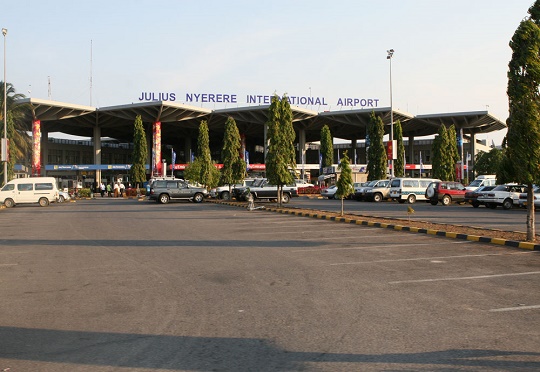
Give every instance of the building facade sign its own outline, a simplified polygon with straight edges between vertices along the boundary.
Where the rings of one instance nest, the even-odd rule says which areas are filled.
[[[249,94],[240,96],[240,95],[232,93],[185,93],[183,102],[190,104],[214,103],[225,104],[258,104],[269,105],[273,95]],[[333,101],[331,101],[324,96],[298,96],[292,95],[287,97],[291,105],[300,106],[337,106],[367,108],[377,108],[380,100],[378,98],[358,97],[340,97]],[[180,101],[180,96],[173,92],[142,92],[138,98],[139,101],[164,101],[173,102]]]

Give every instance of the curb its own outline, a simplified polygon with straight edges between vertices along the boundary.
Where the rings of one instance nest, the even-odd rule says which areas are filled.
[[[529,250],[540,251],[540,244],[528,242],[502,239],[483,236],[455,233],[457,232],[448,232],[441,230],[427,229],[396,224],[385,223],[369,221],[366,217],[350,218],[332,216],[326,215],[324,211],[309,213],[303,212],[299,212],[292,210],[285,210],[274,207],[265,207],[264,210],[273,212],[327,220],[344,223],[373,227],[386,228],[401,231],[405,231],[415,233],[420,233],[448,238],[458,239],[500,245]],[[207,200],[207,202],[239,207],[247,209],[246,205],[235,202],[230,202],[214,200]]]

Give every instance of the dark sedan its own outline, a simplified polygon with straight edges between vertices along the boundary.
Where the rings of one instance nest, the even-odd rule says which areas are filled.
[[[477,208],[484,203],[478,201],[478,196],[482,194],[484,192],[491,191],[491,190],[496,187],[494,185],[490,186],[482,186],[476,189],[471,191],[467,191],[465,194],[465,202],[466,202],[470,204],[475,208]]]

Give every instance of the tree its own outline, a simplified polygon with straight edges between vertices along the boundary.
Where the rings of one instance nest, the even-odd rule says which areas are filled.
[[[451,156],[450,145],[448,136],[448,132],[445,126],[441,125],[439,129],[438,135],[434,138],[432,146],[432,167],[433,177],[446,181],[450,180],[454,180],[454,175],[455,173],[453,160]]]
[[[30,106],[26,104],[15,104],[15,102],[26,97],[22,94],[16,93],[15,89],[12,84],[6,82],[6,100],[7,122],[6,120],[7,137],[9,140],[9,152],[10,160],[8,163],[8,181],[14,177],[14,166],[16,162],[23,162],[28,158],[32,145],[32,139],[27,133],[28,129],[26,123],[31,122]],[[0,138],[4,137],[3,129],[4,115],[4,81],[0,82],[0,121],[2,124],[0,127]],[[3,165],[0,169],[1,178],[3,181]]]
[[[147,141],[141,115],[137,115],[134,124],[133,150],[132,157],[132,165],[130,169],[131,180],[136,184],[137,192],[139,195],[139,185],[146,181],[146,167],[148,155]]]
[[[449,176],[452,175],[448,180],[456,181],[456,176],[455,167],[457,163],[460,159],[459,151],[457,141],[457,133],[454,125],[452,124],[448,130],[448,154],[449,158],[448,161],[448,165],[451,169]]]
[[[344,214],[344,199],[353,193],[354,193],[354,188],[352,176],[352,171],[350,166],[350,162],[347,151],[344,151],[343,156],[340,161],[339,168],[341,171],[339,179],[337,181],[337,189],[336,193],[337,197],[341,199],[341,216],[345,215]]]
[[[281,99],[274,93],[268,113],[268,119],[267,123],[268,131],[268,150],[265,161],[267,177],[270,183],[278,186],[278,203],[281,207],[282,186],[294,183],[294,177],[291,170],[296,168],[294,141],[296,137],[292,123],[293,116],[287,96],[285,94]]]
[[[405,174],[405,149],[403,141],[403,133],[401,124],[398,119],[394,124],[394,131],[393,129],[394,138],[397,142],[397,158],[394,162],[394,177],[403,177]]]
[[[368,133],[370,140],[370,145],[368,151],[368,165],[367,163],[368,180],[377,180],[386,178],[387,170],[387,156],[383,141],[384,131],[384,125],[382,119],[373,112],[370,115]]]
[[[241,140],[239,131],[235,121],[232,117],[229,117],[225,124],[225,132],[223,142],[223,146],[221,154],[223,167],[221,171],[221,178],[220,180],[223,185],[229,185],[229,196],[231,193],[232,184],[238,183],[244,178],[246,171],[246,162],[240,158]]]
[[[540,60],[539,56],[540,44],[540,0],[536,0],[534,4],[527,10],[530,16],[521,21],[509,44],[512,50],[512,57],[509,63],[507,92],[509,100],[509,116],[507,120],[508,131],[503,143],[506,147],[504,151],[504,158],[497,177],[500,182],[512,181],[527,184],[527,241],[535,241],[535,224],[533,184],[540,181],[540,108],[540,96],[539,92],[540,80]]]
[[[333,162],[333,139],[329,127],[325,124],[321,129],[320,150],[321,160],[321,164],[322,168],[332,166]]]
[[[208,188],[216,186],[219,180],[219,171],[212,161],[209,144],[209,131],[207,122],[204,119],[200,124],[199,128],[198,145],[198,155],[192,163],[185,169],[185,178],[203,185]]]
[[[496,148],[492,148],[489,152],[485,152],[481,151],[477,154],[475,158],[474,169],[477,174],[497,174],[499,171],[503,157],[503,150]]]

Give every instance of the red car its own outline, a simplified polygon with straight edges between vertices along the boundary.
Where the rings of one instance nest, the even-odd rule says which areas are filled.
[[[429,202],[433,205],[437,205],[439,201],[445,206],[449,205],[453,202],[464,202],[466,190],[465,186],[458,182],[448,181],[439,181],[435,182],[431,182],[428,186],[426,190],[425,196],[428,202]]]

